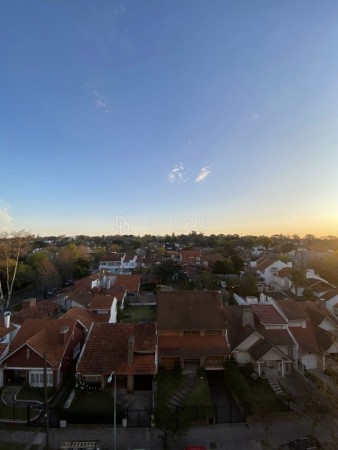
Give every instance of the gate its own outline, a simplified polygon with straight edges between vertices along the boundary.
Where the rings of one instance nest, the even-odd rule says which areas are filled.
[[[129,427],[150,427],[151,423],[151,410],[149,409],[127,409],[126,411],[127,425]]]

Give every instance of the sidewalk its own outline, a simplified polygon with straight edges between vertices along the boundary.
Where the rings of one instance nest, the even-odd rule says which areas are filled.
[[[177,450],[187,445],[205,445],[210,450],[210,444],[214,443],[217,450],[259,450],[263,449],[276,450],[278,446],[296,438],[303,437],[310,433],[311,427],[311,422],[308,418],[292,414],[271,417],[263,422],[258,420],[243,424],[223,424],[195,427],[191,428],[186,435],[173,441],[171,445],[171,450]],[[55,450],[65,441],[74,440],[100,440],[103,449],[113,450],[113,428],[109,426],[103,426],[72,426],[62,429],[50,429],[49,435],[50,449]],[[140,448],[152,450],[162,450],[162,443],[158,430],[139,428],[123,428],[117,427],[117,450],[130,450]],[[44,430],[40,429],[17,430],[16,428],[9,428],[2,425],[0,429],[1,442],[18,442],[26,444],[25,450],[29,450],[31,444],[36,443],[35,449],[44,450]],[[329,439],[330,431],[328,427],[318,427],[316,435],[324,444]]]

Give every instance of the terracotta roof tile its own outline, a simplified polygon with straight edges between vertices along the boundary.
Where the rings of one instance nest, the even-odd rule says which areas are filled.
[[[287,324],[286,320],[282,317],[273,305],[251,305],[251,307],[255,315],[262,324],[270,325]]]
[[[302,308],[293,300],[289,299],[290,300],[276,300],[276,302],[277,306],[281,309],[283,313],[287,318],[289,320],[306,320],[307,316]]]
[[[115,324],[103,323],[96,323],[91,330],[85,347],[77,368],[77,372],[82,375],[90,375],[97,374],[108,376],[114,369],[118,375],[139,374],[156,374],[155,361],[156,323],[138,324],[133,324],[119,323]],[[128,339],[134,335],[134,341],[133,362],[130,366],[128,363]],[[99,353],[100,358],[96,357]]]
[[[59,304],[55,303],[51,300],[43,300],[36,303],[35,305],[28,308],[21,309],[20,311],[13,313],[11,320],[14,323],[22,324],[26,319],[48,319],[57,317],[61,313],[61,308]]]
[[[267,268],[274,265],[273,264],[277,261],[275,259],[267,258],[261,258],[262,261],[258,260],[257,263],[257,265],[253,268],[256,269],[258,271],[263,271]]]
[[[87,330],[91,327],[90,326],[95,320],[94,316],[90,313],[87,309],[79,307],[73,307],[60,317],[60,319],[67,319],[78,320],[81,324],[85,326]]]
[[[224,336],[193,336],[159,336],[158,340],[159,356],[174,356],[188,358],[198,358],[210,356],[225,356],[229,355],[229,350]]]
[[[48,320],[30,319],[26,319],[10,345],[7,357],[16,351],[23,345],[28,345],[41,356],[46,350],[47,356],[47,360],[50,365],[54,367],[60,364],[65,350],[72,335],[74,329],[77,323],[76,320],[68,319]],[[62,331],[68,329],[67,333],[65,333],[65,339],[61,339],[61,335]]]
[[[159,330],[206,330],[225,329],[225,317],[221,293],[217,291],[164,291],[158,293],[157,308],[157,321]]]

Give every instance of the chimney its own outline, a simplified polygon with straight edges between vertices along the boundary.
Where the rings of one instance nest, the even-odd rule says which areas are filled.
[[[60,341],[61,345],[64,345],[67,341],[68,334],[69,328],[68,326],[63,326],[60,331]]]
[[[253,312],[251,308],[244,308],[242,315],[242,326],[244,327],[247,325],[252,326],[250,327],[254,328],[254,321]]]
[[[4,313],[4,326],[7,330],[10,326],[10,317],[11,313],[8,311]]]
[[[36,304],[36,298],[27,298],[29,299],[25,299],[22,303],[22,309],[28,309],[33,308]]]
[[[134,336],[130,336],[128,339],[128,366],[130,366],[133,364],[134,348],[134,342],[135,338]]]

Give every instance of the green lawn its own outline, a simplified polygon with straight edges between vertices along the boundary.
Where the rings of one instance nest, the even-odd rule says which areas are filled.
[[[225,375],[227,384],[237,397],[244,408],[251,414],[264,415],[279,412],[287,412],[287,407],[274,393],[267,380],[259,378],[255,381],[249,375],[253,370],[249,368],[239,369],[235,361],[227,361],[225,369]]]
[[[110,391],[94,391],[77,395],[77,399],[74,399],[70,407],[66,409],[62,410],[62,418],[67,420],[71,423],[113,423],[114,405],[113,397]],[[120,412],[117,408],[117,413],[118,421],[120,421]]]
[[[14,411],[13,406],[9,406],[5,405],[1,400],[0,402],[0,418],[5,419],[10,419],[27,420],[27,408],[25,407],[20,407],[16,406]],[[30,413],[32,418],[36,413],[36,410],[31,409]]]
[[[37,401],[44,402],[44,395],[43,388],[38,388],[22,387],[18,393],[17,395],[17,399],[20,400],[33,400]],[[48,390],[47,393],[48,395]]]
[[[197,385],[193,391],[188,395],[181,406],[182,406],[191,420],[200,419],[205,419],[212,409],[212,404],[206,375],[204,370],[199,369]],[[176,391],[186,378],[182,375],[180,370],[168,370],[160,369],[157,379],[157,404],[159,408],[167,407],[169,399]]]
[[[25,449],[26,445],[24,444],[15,443],[1,442],[0,440],[0,446],[1,450],[21,450]]]
[[[123,311],[119,312],[120,322],[129,323],[137,323],[141,321],[149,322],[156,321],[156,308],[152,306],[127,306]]]

